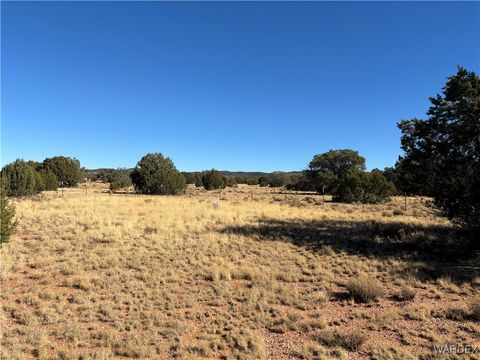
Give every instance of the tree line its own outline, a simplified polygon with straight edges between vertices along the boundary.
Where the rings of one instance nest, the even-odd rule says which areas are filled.
[[[214,169],[202,172],[181,172],[177,170],[172,160],[159,153],[145,155],[133,169],[106,170],[95,174],[97,180],[109,182],[111,190],[133,185],[137,193],[145,194],[181,194],[189,183],[202,186],[207,190],[220,189],[240,183],[272,187],[283,186],[292,190],[314,191],[331,195],[334,202],[351,202],[374,203],[386,201],[394,194],[425,195],[433,197],[436,207],[462,229],[480,236],[480,79],[475,73],[459,67],[456,74],[448,78],[440,94],[430,98],[431,105],[428,110],[426,119],[401,120],[397,125],[401,132],[401,147],[404,152],[394,166],[381,170],[366,171],[365,160],[358,152],[350,149],[331,150],[314,156],[306,170],[294,173],[277,172],[256,177],[243,174],[228,176]],[[45,159],[42,163],[18,160],[3,167],[1,171],[2,187],[2,238],[4,233],[4,224],[11,211],[6,196],[23,196],[35,194],[43,190],[53,190],[60,186],[75,186],[84,175],[78,160],[60,156]]]
[[[27,161],[19,159],[3,167],[0,173],[3,188],[8,196],[26,196],[35,194],[45,190],[56,190],[59,186],[64,187],[72,187],[77,185],[77,183],[82,181],[84,177],[84,171],[80,166],[79,160],[72,158],[61,156],[56,156],[51,158],[46,158],[43,162]]]

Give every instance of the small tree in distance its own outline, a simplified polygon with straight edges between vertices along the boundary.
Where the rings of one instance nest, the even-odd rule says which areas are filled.
[[[137,164],[131,175],[132,182],[137,192],[143,194],[150,194],[171,195],[178,194],[184,191],[186,187],[186,182],[185,178],[176,168],[173,162],[170,158],[166,158],[160,153],[152,153],[144,156]]]
[[[325,192],[331,194],[333,202],[342,202],[349,203],[353,202],[376,203],[386,201],[389,197],[395,193],[395,186],[389,181],[378,171],[374,171],[370,173],[365,171],[365,158],[359,155],[357,151],[345,149],[343,150],[331,150],[325,153],[316,155],[310,163],[309,168],[305,173],[305,177],[311,184],[305,183],[301,187],[314,189],[322,194],[325,186]]]
[[[359,155],[357,151],[346,149],[339,150],[330,150],[325,153],[315,155],[310,163],[306,173],[307,178],[309,179],[316,191],[321,192],[323,191],[323,186],[326,186],[325,191],[332,194],[336,192],[336,187],[341,185],[341,183],[347,176],[351,176],[353,172],[361,172],[365,171],[365,158]]]
[[[202,182],[203,186],[206,190],[221,189],[225,188],[227,185],[227,178],[224,176],[218,171],[214,169],[211,170],[202,175]]]

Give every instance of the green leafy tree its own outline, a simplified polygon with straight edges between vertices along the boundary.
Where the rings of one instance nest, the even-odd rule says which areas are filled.
[[[184,191],[186,187],[186,182],[185,178],[176,168],[173,162],[170,158],[166,158],[160,153],[146,154],[137,164],[137,165],[131,174],[131,179],[136,191],[143,194],[178,194]]]
[[[43,162],[43,167],[46,171],[50,171],[54,173],[59,183],[63,184],[63,186],[72,187],[82,180],[83,173],[80,164],[79,160],[72,158],[61,156],[56,156],[54,157],[45,159]]]
[[[6,192],[8,196],[26,196],[35,194],[38,190],[37,181],[37,172],[33,168],[33,167],[26,162],[18,159],[15,162],[8,164],[2,168],[1,173],[2,184],[5,188]]]
[[[324,191],[332,195],[332,200],[336,202],[344,202],[348,203],[355,202],[376,203],[386,201],[389,197],[395,193],[395,187],[391,182],[387,180],[379,170],[373,171],[369,173],[365,171],[365,159],[356,151],[345,149],[343,150],[331,150],[323,154],[315,155],[308,168],[305,172],[303,180],[299,181],[297,186],[289,186],[289,188],[301,187],[306,190],[315,190],[321,193]]]
[[[202,182],[203,186],[206,190],[221,189],[225,188],[227,185],[227,178],[224,176],[218,171],[214,169],[212,169],[202,175]]]
[[[365,171],[365,159],[356,151],[345,149],[340,150],[330,150],[326,153],[315,155],[309,165],[309,167],[306,172],[307,177],[316,191],[322,192],[324,186],[327,193],[334,193],[342,180],[348,176],[352,177],[352,172],[360,172]]]
[[[428,117],[424,120],[416,119],[401,121],[398,126],[402,132],[401,145],[406,155],[402,158],[402,166],[403,176],[408,176],[412,182],[419,182],[428,194],[433,195],[435,205],[442,210],[444,214],[463,228],[476,234],[480,234],[480,79],[475,73],[459,67],[456,74],[448,78],[441,94],[430,98],[431,105],[427,113]],[[480,246],[480,241],[476,241],[476,246]]]
[[[1,222],[0,227],[0,245],[7,242],[12,234],[14,233],[17,224],[14,219],[15,213],[15,209],[7,197],[7,192],[5,188],[1,185],[0,204],[0,218]]]

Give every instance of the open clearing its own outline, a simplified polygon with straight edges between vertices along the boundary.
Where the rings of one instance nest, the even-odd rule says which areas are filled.
[[[434,253],[421,250],[421,244],[429,245],[437,236],[448,236],[449,222],[426,211],[423,198],[409,198],[407,211],[403,210],[403,198],[397,198],[384,205],[346,205],[327,203],[323,206],[319,195],[282,192],[278,189],[241,186],[215,193],[191,189],[183,196],[142,196],[130,194],[109,194],[101,184],[89,184],[88,193],[81,187],[56,193],[45,193],[32,198],[14,200],[19,224],[17,234],[2,248],[1,287],[1,359],[39,358],[44,359],[180,358],[367,359],[433,359],[433,344],[479,344],[480,330],[473,304],[480,285],[479,276],[454,266]],[[366,289],[376,292],[374,284],[379,282],[378,301],[362,303],[352,299],[346,287],[348,281],[359,277],[367,282]],[[211,201],[220,196],[218,209]]]

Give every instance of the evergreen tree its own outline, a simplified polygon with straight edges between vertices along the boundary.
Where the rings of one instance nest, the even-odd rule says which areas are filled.
[[[15,162],[8,164],[2,168],[1,173],[2,184],[4,187],[8,196],[26,196],[35,194],[41,184],[37,186],[38,177],[37,173],[33,168],[33,167],[26,162],[18,159]]]
[[[143,194],[178,194],[184,191],[186,187],[185,177],[177,170],[173,162],[170,158],[166,158],[160,153],[146,154],[139,162],[131,174],[131,179],[136,191]]]
[[[227,179],[224,175],[223,177],[220,172],[214,169],[211,170],[202,175],[202,182],[203,186],[206,190],[221,189],[225,188],[227,185]]]
[[[416,119],[401,121],[398,126],[402,132],[401,145],[406,154],[402,159],[402,176],[409,178],[409,182],[421,184],[426,193],[431,194],[437,207],[441,209],[445,215],[463,228],[475,234],[480,234],[480,79],[475,73],[459,67],[456,75],[449,77],[441,93],[434,97],[430,98],[431,105],[427,113],[428,118],[424,120]],[[480,246],[480,241],[476,241],[476,246]]]
[[[1,185],[0,204],[0,245],[9,241],[10,236],[14,233],[17,224],[15,220],[14,221],[15,210],[14,206],[10,203],[7,197],[7,193],[5,188]]]

